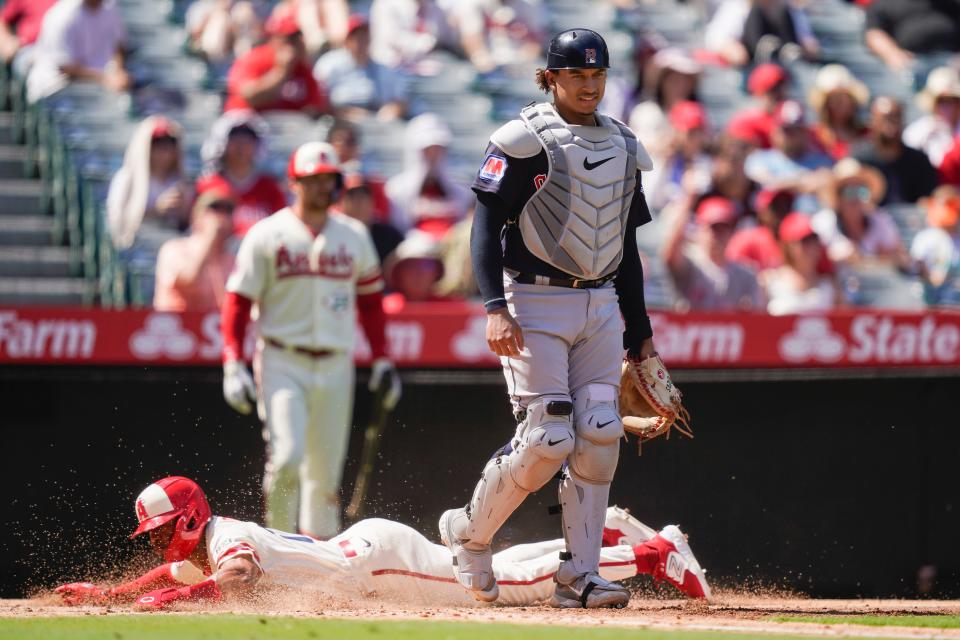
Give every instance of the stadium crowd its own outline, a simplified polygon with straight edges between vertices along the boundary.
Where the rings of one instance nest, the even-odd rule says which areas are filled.
[[[644,5],[682,5],[699,15],[705,28],[696,46],[678,46],[649,23],[626,28],[628,68],[612,70],[602,111],[626,121],[652,154],[655,169],[644,175],[644,191],[655,217],[655,242],[639,242],[645,264],[663,263],[669,276],[675,309],[764,310],[777,315],[863,304],[861,273],[872,270],[922,286],[926,304],[959,304],[960,258],[960,2],[929,0],[858,0],[863,42],[896,81],[913,89],[913,104],[896,95],[876,94],[818,39],[809,11],[840,0],[692,0],[688,3],[608,0],[603,4],[627,26]],[[479,83],[491,84],[538,66],[560,3],[532,0],[374,0],[366,4],[335,0],[195,0],[178,3],[188,48],[222,84],[223,112],[210,126],[200,150],[201,171],[191,172],[182,125],[162,107],[143,110],[106,194],[106,226],[121,259],[156,275],[149,287],[156,309],[177,310],[218,308],[237,240],[256,222],[284,206],[290,194],[271,160],[271,140],[284,114],[320,120],[344,167],[345,181],[338,209],[368,225],[383,264],[394,310],[411,301],[474,297],[468,245],[472,200],[467,178],[451,169],[455,135],[445,117],[418,107],[416,88],[433,79],[448,55],[471,64]],[[105,92],[145,92],[127,65],[131,43],[118,0],[7,0],[0,14],[0,56],[25,83],[28,99],[40,103],[72,83],[100,84]],[[704,98],[705,81],[719,68],[738,80],[724,88],[737,99],[733,111],[717,113]],[[364,162],[372,145],[401,144],[403,165],[384,176]],[[364,138],[360,131],[369,122],[404,123],[403,141]],[[920,212],[925,220],[907,236],[897,212]],[[537,98],[531,72],[529,99]]]

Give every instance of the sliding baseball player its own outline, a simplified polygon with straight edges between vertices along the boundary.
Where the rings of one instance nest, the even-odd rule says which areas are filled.
[[[283,588],[324,592],[344,596],[383,596],[408,603],[466,605],[477,603],[459,584],[450,565],[448,548],[432,543],[408,526],[382,519],[363,520],[327,542],[214,515],[200,486],[186,477],[166,477],[151,484],[136,497],[135,511],[140,524],[130,537],[148,533],[152,547],[165,563],[130,582],[109,588],[88,582],[64,584],[55,590],[68,605],[134,602],[139,608],[160,609],[178,601],[211,601],[240,598]],[[631,517],[626,511],[611,506],[606,512],[605,545],[600,558],[600,573],[608,580],[619,580],[646,573],[671,583],[691,598],[709,598],[711,594],[703,572],[679,529],[671,524],[658,533]],[[557,552],[565,546],[563,539],[511,547],[493,556],[493,571],[500,586],[500,604],[529,605],[548,599],[554,592],[554,577],[560,565]]]

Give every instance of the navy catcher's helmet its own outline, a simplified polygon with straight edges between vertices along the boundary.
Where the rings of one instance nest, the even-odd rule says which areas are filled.
[[[549,45],[547,59],[547,69],[594,68],[609,68],[609,55],[607,46],[603,38],[595,31],[577,28],[564,31],[553,37]]]

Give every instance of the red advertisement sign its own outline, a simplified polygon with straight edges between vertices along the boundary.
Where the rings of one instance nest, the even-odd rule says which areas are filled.
[[[820,315],[775,317],[751,314],[654,313],[651,317],[658,351],[672,368],[960,367],[960,314],[941,311],[907,313],[866,310]],[[142,310],[119,311],[77,308],[7,308],[0,308],[0,364],[203,365],[219,363],[222,344],[217,313],[165,313]],[[485,315],[481,306],[457,303],[408,304],[401,312],[390,314],[387,328],[389,353],[402,367],[497,368],[497,359],[488,351],[484,335]],[[369,360],[369,347],[360,329],[354,349],[359,364]],[[245,349],[249,357],[255,345],[255,327],[248,336]]]

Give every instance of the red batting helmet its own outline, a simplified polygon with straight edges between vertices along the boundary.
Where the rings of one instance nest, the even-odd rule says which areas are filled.
[[[212,516],[210,507],[203,491],[196,483],[186,477],[170,476],[152,483],[141,492],[134,503],[140,526],[129,536],[132,538],[145,532],[155,529],[175,520],[174,533],[164,554],[164,561],[169,562],[177,562],[186,559],[194,550],[203,534],[205,526]]]
[[[291,154],[288,165],[288,176],[293,179],[319,174],[327,173],[341,175],[341,171],[337,154],[333,147],[329,143],[316,141],[306,143],[300,146]]]

